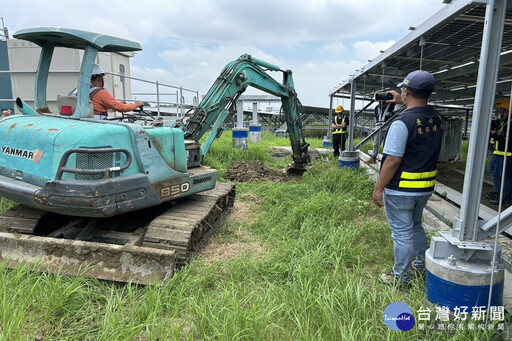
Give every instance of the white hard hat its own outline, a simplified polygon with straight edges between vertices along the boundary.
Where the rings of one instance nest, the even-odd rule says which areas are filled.
[[[97,64],[94,64],[93,70],[92,73],[93,77],[95,75],[105,75],[105,72],[101,66]]]

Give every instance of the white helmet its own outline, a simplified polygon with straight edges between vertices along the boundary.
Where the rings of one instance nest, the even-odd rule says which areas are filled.
[[[105,76],[105,72],[101,66],[97,64],[94,64],[93,70],[92,72],[92,76],[99,75]]]

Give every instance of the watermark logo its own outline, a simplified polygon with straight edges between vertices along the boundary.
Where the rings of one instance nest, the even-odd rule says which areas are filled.
[[[387,306],[384,312],[383,316],[385,324],[391,329],[397,331],[408,331],[412,329],[415,324],[415,320],[413,316],[410,308],[405,303],[399,302],[393,302]]]

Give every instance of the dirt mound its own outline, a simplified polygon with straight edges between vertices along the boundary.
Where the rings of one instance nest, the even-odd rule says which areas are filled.
[[[260,161],[236,161],[231,167],[226,170],[225,178],[234,182],[245,182],[258,181],[262,182],[267,181],[284,182],[289,181],[300,180],[301,176],[287,175],[285,170],[279,170],[269,169]]]

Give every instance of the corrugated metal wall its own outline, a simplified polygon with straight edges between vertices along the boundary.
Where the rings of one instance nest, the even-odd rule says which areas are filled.
[[[11,82],[11,78],[9,73],[0,73],[0,99],[6,100],[7,99],[12,99],[13,97]],[[7,45],[7,41],[0,41],[0,71],[9,71],[9,61]],[[0,101],[0,109],[4,110],[9,109],[14,112],[13,104],[12,101],[4,102]]]

